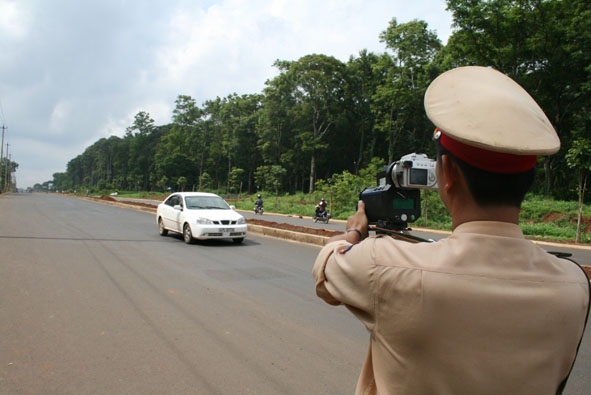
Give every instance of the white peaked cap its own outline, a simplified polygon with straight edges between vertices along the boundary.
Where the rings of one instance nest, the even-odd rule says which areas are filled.
[[[425,94],[424,103],[427,116],[441,131],[452,139],[471,147],[488,151],[516,155],[547,155],[556,153],[560,148],[560,141],[550,121],[536,102],[522,87],[510,78],[494,69],[477,66],[468,66],[453,69],[442,74],[431,83]]]

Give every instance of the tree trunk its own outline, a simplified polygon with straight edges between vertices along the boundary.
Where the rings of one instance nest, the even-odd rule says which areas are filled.
[[[313,153],[311,158],[310,169],[310,173],[309,182],[310,180],[309,189],[309,193],[310,193],[314,192],[315,188],[315,154]]]
[[[586,188],[586,183],[587,175],[583,176],[582,170],[579,175],[579,185],[578,208],[577,225],[575,243],[579,243],[580,241],[582,214],[584,197],[584,193]]]
[[[226,192],[227,194],[230,193],[230,184],[231,166],[231,157],[228,157],[228,169],[226,187]]]
[[[198,191],[202,191],[202,180],[204,161],[204,154],[202,150],[200,157],[199,167],[198,182]]]
[[[550,194],[550,160],[547,156],[544,160],[545,185],[544,194],[545,198],[548,198]]]

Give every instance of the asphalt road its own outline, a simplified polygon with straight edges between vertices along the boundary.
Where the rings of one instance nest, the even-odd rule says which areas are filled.
[[[220,242],[185,245],[180,237],[158,235],[154,215],[62,196],[42,194],[0,195],[0,394],[351,394],[369,341],[365,329],[343,308],[331,308],[315,296],[311,269],[318,247],[251,235],[242,245]]]
[[[242,246],[224,242],[208,242],[186,246],[180,237],[158,235],[153,214],[51,194],[0,195],[0,394],[352,394],[368,343],[367,331],[343,308],[333,308],[315,297],[310,271],[318,247],[250,234]],[[591,337],[589,333],[584,340],[580,354],[565,394],[576,395],[588,394],[591,387]],[[342,231],[342,222],[330,224]]]

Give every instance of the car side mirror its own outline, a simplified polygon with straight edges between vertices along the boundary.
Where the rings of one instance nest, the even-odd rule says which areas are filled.
[[[237,208],[233,205],[231,205],[229,206],[231,210],[235,210]]]
[[[183,211],[183,207],[180,205],[176,205],[172,207],[174,208],[173,209],[180,211]]]

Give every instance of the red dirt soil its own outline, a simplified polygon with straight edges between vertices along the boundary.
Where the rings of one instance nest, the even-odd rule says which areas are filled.
[[[247,219],[247,222],[250,224],[258,225],[280,229],[303,233],[329,237],[340,234],[342,234],[342,232],[316,228],[312,228],[281,223],[256,219]]]

